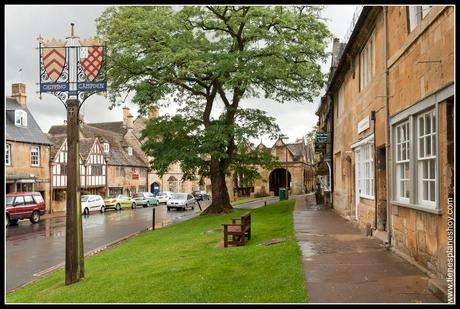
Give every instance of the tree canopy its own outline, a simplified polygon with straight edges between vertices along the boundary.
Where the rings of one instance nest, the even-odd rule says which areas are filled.
[[[321,7],[304,6],[185,6],[179,9],[165,6],[124,6],[108,8],[97,20],[98,33],[106,42],[108,51],[107,72],[109,83],[109,94],[112,104],[116,104],[121,96],[134,91],[133,102],[139,105],[139,111],[144,114],[152,106],[167,106],[173,103],[178,107],[177,115],[166,115],[149,122],[143,132],[144,143],[143,150],[155,159],[150,164],[160,174],[165,172],[171,163],[179,162],[184,172],[185,177],[192,178],[197,174],[211,177],[213,201],[207,212],[222,212],[231,209],[224,177],[236,169],[249,175],[255,171],[257,166],[272,166],[277,163],[272,157],[248,146],[251,140],[266,135],[275,138],[279,132],[275,119],[267,115],[262,106],[258,109],[241,108],[241,99],[263,97],[283,103],[288,101],[311,102],[317,96],[325,81],[325,76],[321,71],[320,62],[326,60],[325,48],[331,36],[320,15]]]

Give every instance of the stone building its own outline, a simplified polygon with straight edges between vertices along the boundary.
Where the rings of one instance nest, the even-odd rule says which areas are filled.
[[[286,188],[287,183],[288,195],[295,194],[303,194],[309,191],[314,181],[313,170],[313,161],[312,153],[306,145],[302,142],[288,144],[284,143],[282,139],[278,139],[270,149],[261,143],[256,147],[260,151],[269,151],[271,155],[277,157],[280,163],[279,167],[272,170],[268,170],[261,168],[258,171],[262,178],[256,180],[254,184],[254,194],[261,194],[265,193],[278,197],[280,188]]]
[[[50,186],[50,177],[49,160],[51,143],[45,134],[41,130],[27,106],[26,101],[26,88],[24,84],[20,83],[16,83],[12,85],[12,96],[6,98],[5,109],[5,167],[6,193],[15,192],[36,191],[40,192],[46,203],[46,211],[49,212],[51,207]]]
[[[340,54],[338,63],[331,73],[327,88],[320,107],[320,122],[330,122],[331,154],[333,165],[333,208],[341,215],[355,222],[368,233],[383,239],[394,250],[436,278],[445,278],[447,274],[447,256],[448,242],[447,227],[449,211],[447,199],[453,196],[454,48],[454,6],[366,6],[360,8],[360,13]]]

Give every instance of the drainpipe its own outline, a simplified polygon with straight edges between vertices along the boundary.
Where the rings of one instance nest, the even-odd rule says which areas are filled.
[[[373,157],[374,165],[374,224],[375,232],[377,229],[377,224],[378,206],[377,185],[377,164],[376,160],[377,156],[376,139],[376,134],[375,136],[376,131],[375,127],[376,119],[376,111],[371,111],[371,120],[373,121],[373,125],[374,145],[374,155],[373,153],[374,159]]]
[[[389,111],[389,103],[388,74],[389,76],[388,67],[388,58],[387,54],[388,42],[388,30],[387,13],[388,7],[383,5],[384,31],[384,47],[383,51],[384,57],[384,90],[385,114],[386,118],[385,125],[385,139],[386,147],[385,145],[386,161],[386,191],[387,213],[387,218],[386,222],[387,232],[388,237],[387,242],[388,247],[392,246],[391,245],[391,214],[390,195],[389,193],[392,186],[390,182],[390,169],[389,161],[390,153],[389,149],[390,145],[390,138]]]

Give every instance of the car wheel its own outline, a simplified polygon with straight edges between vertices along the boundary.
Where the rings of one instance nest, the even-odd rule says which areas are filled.
[[[83,212],[84,215],[89,215],[89,210],[86,206]]]
[[[170,207],[167,207],[167,211],[170,211]]]
[[[40,218],[40,214],[39,211],[34,211],[32,214],[32,218],[31,216],[30,220],[32,223],[36,223],[39,222]]]
[[[131,207],[133,208],[131,209],[135,209],[136,207],[136,203],[132,203]]]
[[[156,206],[159,206],[160,203],[157,201],[156,204]]]
[[[18,223],[18,219],[9,219],[9,224],[10,226],[15,225]]]
[[[143,207],[150,207],[150,204],[148,200],[146,206]]]
[[[103,206],[101,206],[100,211],[102,213],[106,212],[105,211],[105,207]]]
[[[116,211],[119,211],[121,208],[120,204],[116,204]]]

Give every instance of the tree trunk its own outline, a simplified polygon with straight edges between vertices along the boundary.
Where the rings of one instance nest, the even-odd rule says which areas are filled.
[[[233,208],[230,203],[229,195],[226,184],[224,164],[221,160],[215,158],[211,158],[210,175],[212,187],[212,201],[210,206],[203,211],[203,214],[229,213]]]

